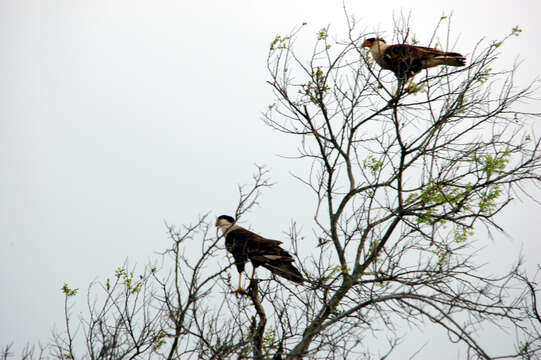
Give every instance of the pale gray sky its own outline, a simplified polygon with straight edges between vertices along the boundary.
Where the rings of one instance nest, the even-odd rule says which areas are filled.
[[[0,344],[46,341],[54,324],[63,326],[61,285],[66,282],[85,291],[90,281],[108,276],[127,259],[142,264],[168,245],[163,221],[181,225],[210,210],[214,216],[233,211],[237,198],[236,184],[249,181],[255,163],[269,165],[276,186],[262,197],[261,204],[245,219],[262,233],[278,239],[294,218],[309,228],[313,199],[288,172],[301,169],[300,165],[276,156],[295,153],[295,141],[264,127],[260,114],[273,99],[267,80],[265,62],[271,39],[306,21],[311,32],[330,24],[332,29],[343,29],[342,1],[287,0],[263,1],[100,1],[0,0],[0,245]],[[524,32],[504,45],[500,65],[509,67],[517,57],[523,60],[517,81],[524,85],[540,74],[541,46],[540,1],[382,1],[348,1],[349,12],[358,18],[363,29],[392,32],[392,13],[412,11],[411,23],[420,41],[428,40],[440,16],[453,11],[454,35],[460,36],[456,50],[467,52],[482,37],[499,40],[518,24]],[[511,206],[500,218],[510,237],[497,235],[487,256],[487,263],[505,262],[507,255],[523,247],[530,268],[541,262],[539,215],[541,208],[526,199]]]

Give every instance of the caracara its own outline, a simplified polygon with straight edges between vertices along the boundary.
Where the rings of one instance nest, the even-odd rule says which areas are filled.
[[[460,53],[442,51],[432,48],[403,44],[387,45],[385,41],[381,38],[369,38],[363,42],[363,47],[369,47],[373,57],[380,67],[384,69],[391,70],[399,80],[399,84],[405,84],[406,81],[411,78],[408,88],[410,90],[414,75],[424,69],[440,65],[457,66],[464,66],[466,60]]]
[[[225,244],[227,251],[231,253],[234,258],[234,262],[239,273],[239,281],[237,291],[242,291],[241,282],[241,275],[248,260],[252,262],[253,270],[251,280],[254,278],[256,267],[263,266],[274,274],[285,278],[299,284],[303,283],[304,279],[298,269],[293,265],[294,259],[288,252],[279,246],[283,242],[264,238],[235,224],[235,219],[227,214],[217,217],[216,226],[220,228],[225,237]]]

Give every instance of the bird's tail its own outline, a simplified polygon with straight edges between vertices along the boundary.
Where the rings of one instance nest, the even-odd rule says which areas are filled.
[[[275,261],[277,262],[269,262],[261,265],[266,268],[274,274],[282,277],[299,284],[302,284],[305,280],[302,275],[296,267],[290,262],[281,262]]]
[[[452,52],[447,52],[443,54],[435,56],[430,60],[436,65],[460,66],[465,66],[466,62],[466,61],[465,57],[458,53]]]

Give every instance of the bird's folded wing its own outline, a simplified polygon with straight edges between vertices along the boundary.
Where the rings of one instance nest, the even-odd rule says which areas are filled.
[[[445,54],[445,52],[432,48],[403,44],[396,44],[388,47],[385,51],[385,58],[391,60],[400,60],[405,58],[418,59],[420,60],[430,58],[436,56]]]

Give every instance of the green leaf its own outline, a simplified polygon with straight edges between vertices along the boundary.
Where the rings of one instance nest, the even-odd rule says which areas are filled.
[[[369,154],[368,158],[363,161],[363,168],[368,169],[370,170],[373,176],[377,175],[378,171],[382,168],[384,164],[382,161],[378,160],[373,156]]]
[[[472,236],[474,234],[472,230],[464,226],[459,226],[455,231],[454,235],[454,239],[456,243],[462,243],[466,241],[467,241],[468,237]]]
[[[165,339],[167,335],[167,333],[163,330],[156,332],[156,330],[152,330],[153,344],[154,351],[155,350],[159,350],[162,346],[166,344],[166,340]]]
[[[271,42],[270,49],[271,51],[276,49],[275,48],[275,47],[278,42],[280,42],[281,38],[280,35],[277,35],[273,41]]]
[[[318,33],[318,40],[326,40],[328,37],[328,33],[326,28],[322,28]]]
[[[125,269],[119,267],[115,270],[115,274],[116,278],[125,277],[126,277],[127,274]]]
[[[263,336],[263,342],[265,346],[266,349],[276,349],[276,345],[275,345],[277,338],[277,334],[273,327],[271,325],[265,332]]]
[[[522,31],[522,28],[521,30],[517,24],[516,26],[512,28],[512,30],[511,35],[515,36],[519,36]]]
[[[80,288],[73,288],[75,289],[69,288],[69,287],[67,283],[64,283],[63,287],[61,289],[64,294],[69,297],[74,296],[76,295],[79,289]]]

